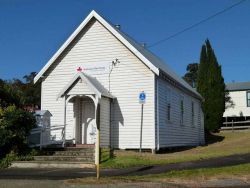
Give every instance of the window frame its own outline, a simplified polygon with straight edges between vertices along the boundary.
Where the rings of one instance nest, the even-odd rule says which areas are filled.
[[[184,96],[180,96],[180,125],[184,125],[184,112],[185,114],[184,109]]]
[[[171,122],[171,103],[168,102],[167,105],[167,121],[170,122]]]
[[[195,127],[195,108],[194,101],[191,101],[191,123],[192,127]]]
[[[246,106],[249,107],[250,107],[250,91],[246,91],[246,104],[247,102]]]
[[[170,121],[172,120],[171,116],[172,112],[171,114],[172,108],[171,110],[172,106],[171,103],[172,105],[171,96],[171,92],[170,88],[167,88],[167,92],[166,101],[167,99],[166,108],[166,120],[169,124],[173,123]]]

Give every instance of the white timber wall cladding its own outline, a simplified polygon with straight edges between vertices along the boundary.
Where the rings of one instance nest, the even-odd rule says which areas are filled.
[[[106,98],[102,98],[100,104],[100,135],[101,139],[100,141],[101,147],[105,147],[106,148],[110,146],[110,113],[110,99]]]
[[[140,117],[141,107],[138,101],[138,93],[145,90],[147,97],[147,101],[144,107],[143,143],[142,148],[154,148],[154,114],[154,74],[130,51],[101,24],[94,19],[87,25],[89,26],[77,36],[77,37],[56,61],[46,73],[45,77],[42,84],[42,109],[48,109],[53,115],[51,119],[52,124],[63,124],[63,110],[64,100],[60,98],[57,101],[57,95],[61,90],[76,73],[76,65],[85,63],[89,65],[91,63],[95,64],[102,63],[110,63],[117,58],[120,62],[113,70],[110,79],[110,83],[111,93],[117,98],[113,104],[112,115],[112,143],[114,147],[123,149],[128,148],[139,148],[140,130]],[[92,73],[91,76],[96,77],[103,86],[108,89],[109,87],[109,73],[104,72],[103,74],[96,74]],[[73,130],[74,122],[69,119],[67,121],[68,125],[67,130],[69,130]],[[74,117],[73,111],[67,110],[67,118]],[[68,134],[73,134],[69,131],[68,131]],[[69,103],[68,107],[73,104]]]
[[[200,102],[196,99],[186,94],[180,90],[174,87],[164,80],[160,78],[158,83],[159,87],[159,133],[159,139],[160,147],[167,147],[186,146],[190,145],[191,146],[198,145],[203,142],[203,135],[201,126],[200,111]],[[181,100],[183,100],[183,123],[181,123]],[[170,120],[168,120],[168,104],[170,104]],[[192,116],[192,101],[194,106],[193,117]]]
[[[246,92],[248,91],[231,91],[230,90],[229,95],[234,103],[236,105],[232,108],[230,108],[226,109],[223,116],[225,117],[228,116],[240,116],[242,114],[244,116],[250,116],[250,107],[247,107],[247,96]]]

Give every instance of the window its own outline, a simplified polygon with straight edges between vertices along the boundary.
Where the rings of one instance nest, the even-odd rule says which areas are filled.
[[[247,93],[247,107],[250,107],[250,91],[247,91],[246,95]]]
[[[168,87],[166,94],[166,119],[167,121],[171,121],[171,92],[169,88]]]
[[[181,113],[180,116],[181,114],[180,120],[180,124],[183,125],[184,123],[184,101],[182,96],[180,103],[180,109]]]
[[[171,104],[169,102],[167,105],[167,120],[170,121],[171,119]]]
[[[191,113],[192,117],[191,116],[192,119],[192,126],[194,126],[194,102],[191,103],[192,113],[191,111],[192,115]]]

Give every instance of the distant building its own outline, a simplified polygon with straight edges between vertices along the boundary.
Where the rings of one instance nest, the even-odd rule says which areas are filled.
[[[236,117],[233,119],[237,118],[237,120],[242,119],[246,119],[250,118],[250,82],[240,82],[236,83],[232,83],[226,84],[226,88],[229,92],[229,94],[231,98],[234,103],[234,107],[229,108],[225,110],[223,117],[227,117],[229,118]]]

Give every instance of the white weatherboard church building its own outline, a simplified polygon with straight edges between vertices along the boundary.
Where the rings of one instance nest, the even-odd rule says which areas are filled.
[[[146,102],[144,105],[142,139],[142,148],[154,151],[161,148],[181,146],[192,146],[199,145],[204,143],[204,132],[203,115],[201,107],[202,97],[182,79],[178,76],[163,62],[157,57],[107,21],[93,10],[60,48],[36,76],[34,82],[41,81],[42,85],[41,102],[41,110],[47,110],[52,114],[51,121],[51,125],[65,125],[66,129],[65,133],[66,141],[75,144],[94,144],[98,138],[96,135],[96,124],[100,123],[100,142],[102,148],[138,149],[140,146],[141,106],[138,97],[143,90],[146,95]],[[58,132],[52,132],[51,134],[56,140]]]

